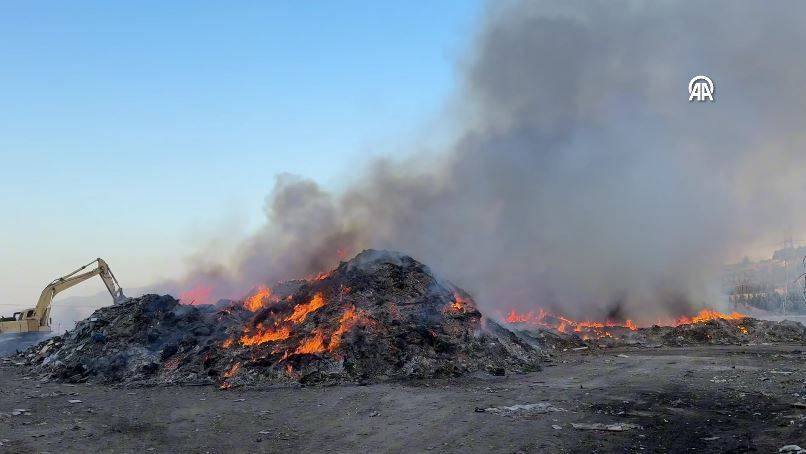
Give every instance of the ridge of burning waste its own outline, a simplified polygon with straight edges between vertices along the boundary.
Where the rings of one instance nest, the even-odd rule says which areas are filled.
[[[512,324],[529,324],[553,329],[561,333],[580,333],[584,338],[609,337],[611,329],[625,329],[636,332],[639,328],[632,319],[626,319],[622,321],[614,320],[594,321],[588,320],[582,321],[572,319],[568,317],[550,312],[540,307],[537,313],[531,311],[520,313],[515,310],[510,310],[505,317],[506,322]],[[682,316],[674,320],[664,321],[659,320],[653,325],[662,326],[678,326],[690,324],[699,324],[708,322],[712,320],[728,320],[741,321],[749,316],[737,312],[725,313],[705,308],[692,317]],[[741,324],[736,325],[743,331]]]
[[[680,346],[712,344],[789,343],[806,344],[806,327],[799,323],[791,321],[778,322],[759,320],[737,312],[723,313],[709,309],[703,309],[692,317],[682,316],[666,322],[659,321],[649,327],[640,327],[631,320],[579,321],[541,309],[537,312],[530,311],[522,313],[512,310],[503,318],[519,335],[532,340],[543,347],[551,348],[592,347],[610,347],[630,345],[657,346]]]
[[[537,370],[542,354],[536,346],[493,321],[483,318],[471,297],[462,290],[435,278],[426,266],[407,256],[395,252],[367,250],[331,271],[309,279],[281,283],[271,287],[256,287],[244,301],[227,301],[214,305],[183,305],[171,296],[144,295],[125,304],[101,308],[71,331],[33,348],[23,355],[36,371],[61,380],[141,383],[146,384],[185,383],[210,383],[225,388],[234,386],[288,383],[307,384],[378,381],[396,379],[445,377],[478,371],[499,374]]]

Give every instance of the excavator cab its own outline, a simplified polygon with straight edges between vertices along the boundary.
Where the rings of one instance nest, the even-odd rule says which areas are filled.
[[[25,311],[19,312],[15,312],[13,315],[14,319],[19,321],[34,318],[35,310],[36,309],[30,309]]]

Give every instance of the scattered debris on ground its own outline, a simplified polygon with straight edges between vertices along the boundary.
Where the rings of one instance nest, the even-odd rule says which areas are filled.
[[[611,423],[607,424],[601,423],[573,423],[571,424],[574,429],[583,430],[611,431],[618,432],[630,430],[635,429],[640,429],[640,426],[634,424],[626,423]]]
[[[483,409],[484,412],[505,416],[527,416],[539,414],[544,414],[552,412],[560,412],[565,411],[564,409],[557,407],[548,402],[537,402],[539,403],[527,404],[518,404],[510,406],[491,407]]]
[[[806,411],[792,404],[805,401],[806,349],[799,345],[772,344],[764,345],[634,348],[612,351],[597,349],[555,355],[554,365],[534,373],[498,375],[476,374],[440,379],[377,383],[369,386],[304,387],[283,385],[268,392],[247,388],[224,393],[211,386],[160,386],[145,388],[87,383],[74,384],[51,380],[41,381],[29,366],[0,362],[0,410],[0,452],[144,452],[156,446],[156,452],[260,452],[264,451],[315,452],[439,451],[534,452],[776,452],[785,445],[804,445]],[[487,408],[546,403],[568,411],[506,417],[486,412]],[[642,427],[619,431],[573,428],[572,424],[629,424]],[[30,414],[11,415],[13,409],[26,409]],[[82,399],[82,404],[69,404],[68,399]],[[624,350],[630,359],[616,357]]]

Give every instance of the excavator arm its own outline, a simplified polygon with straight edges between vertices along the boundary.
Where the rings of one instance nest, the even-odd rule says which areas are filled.
[[[112,297],[115,304],[119,304],[127,300],[123,293],[123,291],[108,265],[104,260],[97,258],[97,259],[83,266],[69,274],[54,280],[43,289],[35,308],[35,314],[37,318],[46,323],[48,319],[52,301],[55,295],[99,274]],[[98,265],[94,269],[85,272],[81,272],[94,264]]]

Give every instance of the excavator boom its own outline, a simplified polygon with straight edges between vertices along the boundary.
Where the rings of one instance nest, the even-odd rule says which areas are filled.
[[[28,309],[14,314],[13,318],[0,318],[0,333],[9,332],[44,331],[50,331],[50,311],[53,298],[59,293],[97,275],[100,276],[113,299],[114,304],[121,304],[127,300],[117,280],[106,262],[99,257],[89,263],[66,275],[52,281],[42,291],[36,306],[32,309]],[[88,271],[84,271],[95,263],[96,267]]]

